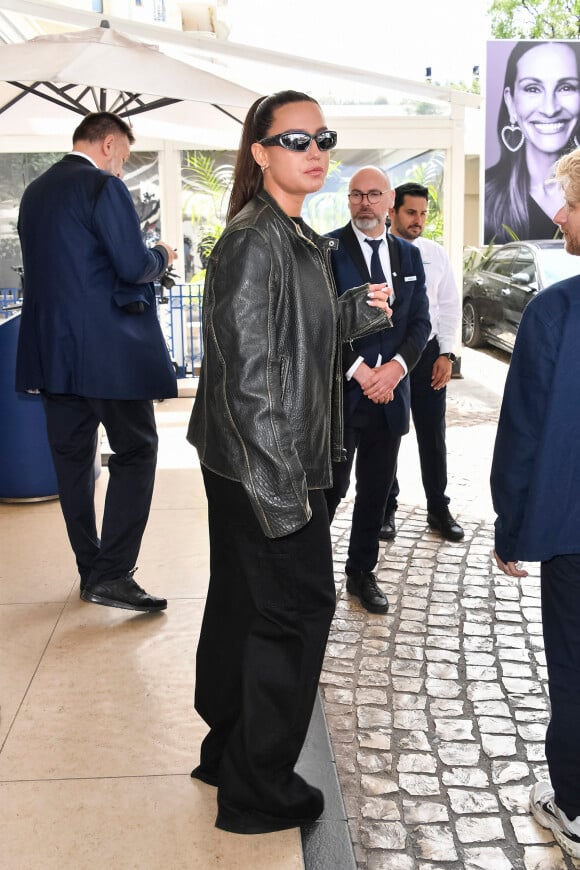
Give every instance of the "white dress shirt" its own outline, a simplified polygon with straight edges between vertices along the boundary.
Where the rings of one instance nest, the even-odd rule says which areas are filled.
[[[360,244],[367,267],[370,274],[370,265],[373,249],[371,245],[367,244],[366,239],[373,241],[377,239],[381,239],[383,243],[379,248],[379,256],[386,282],[391,292],[389,299],[390,305],[394,301],[395,295],[392,285],[392,277],[390,259],[388,245],[386,241],[386,227],[381,236],[370,237],[356,227],[351,220],[352,228]],[[365,359],[360,355],[345,373],[346,380],[350,380],[359,366]],[[399,362],[403,368],[405,376],[407,373],[407,367],[405,361],[398,353],[392,358]],[[374,367],[379,367],[382,363],[382,355],[379,354]]]
[[[72,156],[82,157],[91,163],[96,167],[94,168],[99,168],[95,162],[90,156],[83,152],[75,151],[74,150],[68,153]]]
[[[437,337],[440,353],[456,352],[458,344],[458,336],[461,319],[461,298],[454,278],[449,259],[443,247],[435,241],[420,236],[412,242],[420,251],[426,278],[426,286],[429,303],[429,312],[431,324],[431,332],[429,338]]]
[[[365,240],[375,241],[379,238],[382,242],[379,248],[379,257],[387,285],[392,288],[392,278],[390,260],[388,245],[386,241],[386,229],[384,229],[382,235],[375,237],[368,236],[351,222],[352,228],[360,244],[366,264],[370,275],[370,264],[373,251],[372,246]]]

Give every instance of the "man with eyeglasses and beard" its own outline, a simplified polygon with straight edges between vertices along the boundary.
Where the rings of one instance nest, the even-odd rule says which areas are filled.
[[[355,454],[356,492],[346,567],[346,590],[359,598],[363,607],[374,613],[387,613],[389,601],[378,585],[374,569],[378,560],[379,538],[387,497],[393,482],[401,437],[409,431],[410,405],[409,372],[417,363],[429,337],[430,323],[424,271],[419,251],[407,241],[386,233],[386,216],[395,198],[388,176],[376,167],[366,166],[356,172],[350,180],[348,197],[351,222],[329,234],[339,240],[338,248],[332,252],[332,265],[339,295],[360,282],[386,282],[389,289],[393,328],[343,344],[345,462],[333,463],[333,487],[325,492],[331,522],[340,502],[347,493]]]

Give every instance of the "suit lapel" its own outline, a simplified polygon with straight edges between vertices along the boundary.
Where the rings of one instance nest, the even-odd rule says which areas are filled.
[[[404,277],[402,274],[399,245],[393,235],[387,232],[386,236],[389,252],[393,285],[393,289],[395,293],[395,299],[393,305],[395,308],[399,294],[405,292]]]
[[[371,283],[371,276],[358,239],[353,231],[351,222],[342,229],[341,241],[360,274],[362,280]],[[395,294],[394,307],[396,307],[398,298],[407,291],[402,272],[400,250],[400,246],[397,240],[391,233],[387,232],[386,239],[388,247],[393,287]]]
[[[350,223],[343,228],[342,237],[342,241],[348,253],[360,274],[363,282],[371,282],[371,277],[359,242]]]

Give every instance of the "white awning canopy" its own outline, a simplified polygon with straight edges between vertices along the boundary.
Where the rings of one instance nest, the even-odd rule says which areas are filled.
[[[340,148],[422,151],[433,149],[444,150],[444,213],[446,244],[458,278],[461,272],[463,237],[465,152],[465,111],[480,107],[481,99],[478,95],[358,68],[330,63],[229,42],[207,34],[181,31],[168,27],[109,17],[111,28],[128,38],[146,41],[158,46],[164,54],[218,76],[250,92],[266,93],[290,87],[307,91],[324,105],[327,124],[339,130]],[[135,124],[139,147],[159,149],[166,179],[178,164],[177,153],[180,148],[236,148],[239,140],[239,123],[219,113],[208,115],[207,108],[186,93],[184,102],[158,110],[167,116],[147,119],[144,112]],[[0,17],[15,24],[26,16],[38,22],[49,22],[50,29],[70,30],[99,27],[102,15],[36,0],[0,0]],[[19,134],[16,128],[4,129],[0,120],[0,149],[5,150],[63,150],[68,148],[73,124],[69,123],[65,143],[63,127],[54,125],[49,113],[34,109],[28,136]],[[357,105],[345,105],[344,91],[349,89]],[[247,108],[238,106],[230,113],[241,120]],[[4,50],[0,45],[0,72]],[[10,75],[5,68],[0,78]]]

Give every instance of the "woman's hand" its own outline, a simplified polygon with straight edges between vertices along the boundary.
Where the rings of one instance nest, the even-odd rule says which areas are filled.
[[[386,284],[371,284],[369,293],[368,294],[367,304],[373,307],[377,307],[384,311],[389,317],[392,313],[392,310],[387,303],[393,291],[391,287],[390,289]]]

